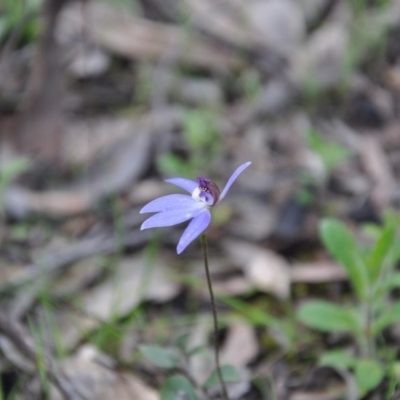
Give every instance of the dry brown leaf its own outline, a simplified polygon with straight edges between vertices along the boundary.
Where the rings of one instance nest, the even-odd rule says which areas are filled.
[[[290,291],[290,271],[288,263],[281,257],[270,251],[248,243],[229,240],[224,243],[228,253],[235,262],[243,271],[247,279],[256,287],[261,290],[275,295],[280,298],[287,298]]]
[[[104,129],[109,128],[108,135],[118,126],[115,134],[122,139],[100,157],[92,163],[91,168],[71,187],[65,189],[44,191],[38,192],[16,187],[7,188],[4,199],[6,211],[17,217],[22,217],[29,213],[37,213],[55,216],[67,216],[82,213],[88,211],[103,197],[127,188],[142,174],[150,162],[149,152],[153,142],[153,132],[148,125],[138,126],[132,120],[116,123],[104,123]],[[97,142],[93,137],[90,141],[86,136],[87,147],[83,145],[82,138],[73,142],[72,147],[87,149],[92,142]],[[98,156],[102,144],[94,146],[94,150]],[[86,151],[85,157],[90,159]],[[94,155],[91,149],[90,154]]]
[[[75,215],[89,210],[92,206],[92,201],[90,193],[84,193],[76,191],[72,192],[55,190],[42,192],[36,192],[21,188],[11,187],[6,191],[4,200],[6,209],[8,213],[19,218],[26,216],[29,213],[39,213],[48,215],[59,216]]]
[[[85,293],[82,302],[82,306],[85,312],[102,320],[106,321],[115,316],[123,316],[137,306],[141,301],[148,300],[159,302],[165,302],[176,296],[181,286],[172,277],[172,272],[165,260],[169,259],[161,253],[156,260],[150,262],[144,255],[140,255],[130,258],[123,259],[117,264],[115,274],[113,277],[104,283]]]
[[[271,0],[267,1],[259,0],[249,2],[243,10],[247,14],[250,25],[254,31],[258,33],[265,43],[276,51],[289,57],[301,46],[305,36],[306,30],[304,16],[301,8],[296,1],[288,0]]]
[[[253,327],[245,324],[234,324],[229,327],[228,334],[221,352],[221,359],[223,364],[229,364],[238,367],[244,367],[258,355],[259,348],[257,339]]]
[[[343,398],[346,398],[347,391],[345,385],[339,385],[330,389],[325,391],[319,390],[321,391],[306,391],[296,390],[291,393],[288,399],[291,400],[335,400]]]
[[[105,267],[101,257],[94,256],[87,259],[85,259],[76,263],[66,270],[64,274],[53,282],[50,289],[52,294],[56,296],[62,296],[60,297],[68,296],[81,290],[85,290],[85,286],[96,280],[104,271]]]
[[[317,31],[311,37],[305,46],[301,48],[293,61],[292,68],[293,77],[294,81],[301,84],[305,84],[310,81],[317,87],[325,88],[337,84],[343,76],[343,71],[347,49],[349,42],[349,35],[346,27],[339,21],[334,23],[326,23]]]
[[[250,371],[247,367],[247,364],[256,357],[259,351],[258,341],[253,328],[251,326],[239,323],[229,327],[228,334],[221,352],[221,363],[224,365],[230,365],[234,366],[239,374],[240,378],[239,382],[227,384],[227,387],[230,398],[235,399],[239,398],[249,391],[251,386],[250,381]]]
[[[223,2],[214,2],[211,0],[198,1],[194,0],[182,0],[192,19],[192,24],[234,46],[249,49],[260,47],[265,47],[266,43],[263,37],[254,30],[251,23],[246,15],[246,10],[247,6],[251,6],[251,3],[245,7],[240,1],[234,0],[226,0]]]
[[[74,306],[63,310],[60,309],[56,317],[58,327],[64,347],[69,349],[77,345],[83,336],[101,324],[113,318],[123,317],[143,301],[165,302],[176,296],[180,289],[180,284],[173,277],[173,272],[165,261],[168,257],[161,253],[158,259],[151,262],[143,255],[122,259],[115,267],[115,273],[108,277],[106,281],[90,289],[85,290],[80,296],[76,296],[74,300]]]
[[[61,370],[74,386],[79,394],[86,400],[147,400],[159,400],[159,395],[155,389],[151,388],[138,378],[130,373],[114,371],[112,367],[113,361],[107,358],[90,345],[86,345],[80,349],[76,355],[69,358],[64,361],[61,366]],[[53,387],[52,400],[60,400],[63,398]]]
[[[120,11],[116,8],[101,2],[88,2],[84,5],[80,4],[73,4],[64,11],[61,22],[69,30],[80,32],[83,26],[93,40],[100,45],[113,52],[129,58],[151,60],[156,61],[162,58],[168,52],[173,52],[177,61],[201,67],[212,68],[234,68],[241,65],[240,59],[233,53],[211,41],[194,34],[189,35],[185,30],[170,24],[164,24],[144,19],[128,13]]]
[[[290,273],[290,278],[292,283],[319,283],[328,282],[348,280],[348,277],[345,271],[340,265],[326,261],[327,262],[297,263],[293,264]]]
[[[237,276],[230,278],[226,278],[222,280],[213,280],[213,288],[215,292],[219,295],[230,296],[238,296],[249,292],[252,288],[252,284],[245,277],[241,276]],[[208,291],[206,295],[208,297]]]
[[[89,165],[97,158],[107,150],[126,138],[134,136],[138,129],[138,121],[131,118],[121,118],[108,116],[102,117],[70,120],[66,125],[62,148],[63,152],[63,156],[67,163],[82,165]]]
[[[251,197],[247,195],[238,195],[230,197],[229,201],[234,207],[235,212],[238,216],[236,218],[232,218],[228,225],[230,230],[234,235],[244,239],[256,241],[262,240],[268,237],[273,231],[276,221],[276,212],[264,202],[254,197]]]
[[[196,381],[199,385],[203,384],[210,374],[210,373],[215,367],[214,357],[210,348],[206,347],[205,349],[191,356],[189,361],[190,371]],[[201,346],[206,346],[208,342],[208,338],[212,328],[211,320],[209,315],[197,318],[196,324],[194,324],[189,336],[188,343],[188,348],[195,348]]]
[[[165,185],[161,183],[159,179],[152,178],[150,179],[145,179],[133,186],[128,196],[129,201],[136,205],[138,204],[142,205],[154,199],[162,196],[166,194],[171,185]]]
[[[100,76],[106,72],[109,68],[111,64],[111,57],[104,51],[98,48],[83,47],[76,52],[75,57],[71,61],[68,66],[68,72],[73,76],[80,79]]]

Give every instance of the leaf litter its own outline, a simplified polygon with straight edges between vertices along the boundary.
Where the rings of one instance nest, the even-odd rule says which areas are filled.
[[[168,374],[141,361],[138,350],[143,345],[171,345],[179,327],[188,333],[190,346],[205,348],[191,357],[188,368],[197,383],[205,382],[213,368],[211,328],[199,245],[194,244],[179,260],[172,252],[182,227],[154,236],[138,231],[143,220],[137,212],[146,203],[169,192],[161,180],[184,172],[192,178],[203,174],[224,181],[237,165],[252,160],[252,173],[233,189],[225,210],[217,211],[214,225],[209,228],[210,262],[221,321],[221,358],[237,368],[242,381],[229,384],[230,397],[245,400],[268,398],[274,394],[280,400],[357,398],[357,373],[314,367],[321,353],[338,343],[354,349],[346,336],[308,334],[291,319],[288,304],[296,308],[311,297],[351,303],[347,273],[322,250],[316,222],[325,215],[336,215],[358,232],[362,224],[380,222],[387,208],[399,207],[400,140],[398,118],[400,1],[370,2],[360,9],[346,1],[335,2],[255,0],[246,5],[234,0],[220,2],[181,0],[169,7],[162,1],[140,2],[136,9],[103,2],[59,2],[60,10],[50,10],[54,0],[45,0],[42,12],[47,22],[43,27],[47,44],[14,26],[1,43],[0,70],[0,284],[1,307],[0,322],[1,371],[6,395],[10,384],[24,398],[42,398],[43,391],[49,390],[47,398],[157,399]],[[196,144],[187,140],[190,124],[184,123],[193,107],[207,111],[218,134]],[[391,383],[384,382],[364,395],[368,399],[384,399]],[[31,159],[28,168],[10,175],[8,166],[22,157]],[[384,332],[398,346],[396,325]],[[219,398],[216,387],[208,397]],[[398,396],[396,385],[390,395]]]

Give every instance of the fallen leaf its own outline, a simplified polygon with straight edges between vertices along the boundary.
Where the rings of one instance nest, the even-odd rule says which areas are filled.
[[[261,290],[275,295],[280,298],[284,299],[289,296],[290,288],[290,269],[288,264],[284,259],[273,252],[248,243],[230,240],[224,243],[228,253],[235,262],[243,271],[247,279],[257,288]]]
[[[339,82],[343,77],[343,71],[347,49],[349,42],[349,35],[347,27],[341,22],[337,23],[330,22],[325,24],[317,31],[313,34],[305,46],[300,49],[292,64],[293,81],[304,84],[311,81],[314,86],[324,88],[331,87]]]
[[[250,23],[253,30],[259,33],[269,45],[274,50],[287,56],[291,56],[294,51],[298,49],[305,37],[306,30],[304,16],[301,8],[296,1],[286,0],[275,0],[263,1],[258,0],[249,2],[243,11],[247,14]]]
[[[228,225],[231,232],[240,237],[256,241],[265,239],[273,231],[276,220],[276,214],[271,207],[256,198],[245,195],[232,196],[232,198],[228,201],[233,205],[235,213],[239,215],[231,220]]]
[[[86,289],[82,294],[74,298],[74,306],[59,311],[56,316],[58,329],[62,338],[63,346],[69,349],[77,345],[83,336],[101,324],[108,321],[112,318],[121,318],[132,310],[143,301],[165,302],[176,296],[180,289],[180,285],[173,277],[173,272],[164,260],[169,259],[161,253],[159,258],[151,262],[142,254],[131,258],[125,258],[116,264],[115,273],[108,277],[105,281],[90,289]]]
[[[180,286],[172,277],[172,272],[165,260],[168,259],[160,253],[156,260],[150,262],[144,255],[140,255],[130,258],[124,258],[117,264],[114,276],[102,284],[85,293],[82,302],[82,307],[85,312],[98,318],[105,321],[109,320],[111,317],[122,316],[126,314],[138,305],[141,301],[150,300],[158,302],[165,302],[176,296],[179,292]]]
[[[290,273],[290,278],[292,283],[319,283],[348,280],[348,277],[345,271],[340,265],[326,261],[327,262],[297,263],[293,264]]]
[[[201,67],[218,69],[222,67],[229,68],[240,66],[241,62],[238,56],[212,41],[193,33],[189,36],[187,30],[173,25],[153,21],[136,16],[132,13],[123,12],[112,6],[102,2],[89,2],[84,5],[80,4],[74,4],[64,9],[60,23],[68,26],[70,30],[79,31],[84,28],[94,42],[117,54],[130,58],[156,61],[162,58],[168,51],[173,52],[175,58],[180,62]]]
[[[137,377],[131,373],[123,372],[118,372],[113,369],[113,361],[104,356],[94,347],[90,345],[86,345],[79,349],[78,353],[62,362],[60,369],[81,396],[86,400],[112,400],[116,399],[121,400],[159,400],[160,398],[156,390],[147,385]],[[62,400],[63,398],[57,390],[53,388],[51,400]]]
[[[221,351],[221,359],[223,364],[227,364],[239,367],[244,367],[257,356],[259,351],[258,340],[255,334],[253,327],[245,324],[234,324],[229,327],[226,340],[225,338],[224,346]]]

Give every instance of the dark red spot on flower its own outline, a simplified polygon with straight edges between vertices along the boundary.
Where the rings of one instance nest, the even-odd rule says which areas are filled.
[[[211,201],[206,202],[210,205],[215,205],[218,201],[220,195],[220,191],[217,185],[212,181],[206,178],[201,177],[197,177],[197,182],[199,183],[199,187],[200,191],[209,194],[211,197]],[[205,196],[206,200],[209,200],[209,196]]]

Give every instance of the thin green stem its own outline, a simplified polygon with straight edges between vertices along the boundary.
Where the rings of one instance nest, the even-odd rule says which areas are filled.
[[[208,252],[207,239],[205,234],[201,234],[201,242],[204,260],[208,287],[209,291],[212,308],[214,327],[214,338],[215,344],[214,351],[216,367],[217,372],[219,380],[221,384],[223,396],[224,400],[229,400],[226,386],[224,381],[222,375],[219,357],[218,334],[218,329],[217,310],[214,296],[213,292],[208,260]]]

